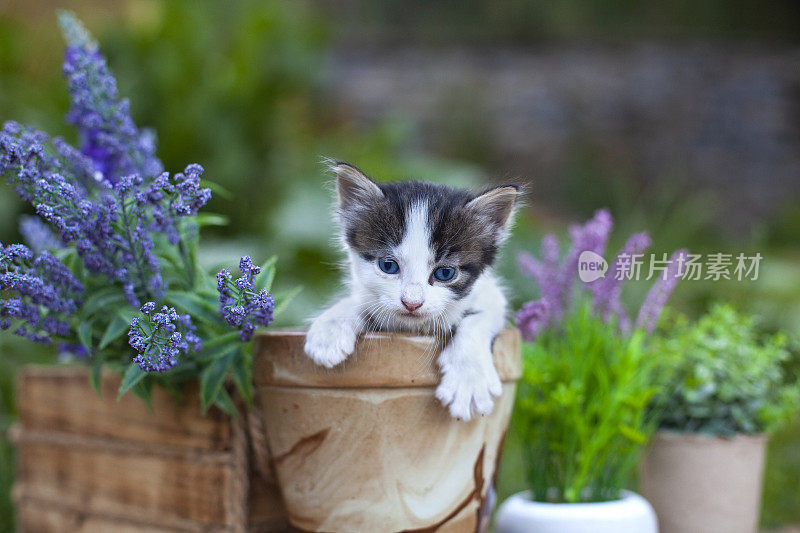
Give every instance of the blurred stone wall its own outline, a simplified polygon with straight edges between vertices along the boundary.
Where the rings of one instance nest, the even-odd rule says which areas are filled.
[[[521,176],[533,180],[535,190],[545,196],[556,193],[577,150],[587,144],[612,168],[616,166],[639,182],[677,181],[686,187],[713,190],[723,217],[735,228],[745,227],[800,197],[800,47],[794,46],[699,44],[560,44],[512,48],[425,49],[340,47],[331,58],[327,74],[331,91],[356,121],[374,122],[389,116],[418,120],[417,143],[432,151],[447,151],[454,135],[476,155],[496,168],[495,176]]]

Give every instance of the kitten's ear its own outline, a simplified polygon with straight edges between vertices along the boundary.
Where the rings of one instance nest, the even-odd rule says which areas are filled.
[[[367,203],[372,200],[383,197],[383,193],[377,185],[361,171],[356,167],[347,163],[339,161],[331,161],[330,166],[336,177],[336,185],[339,208],[347,209],[355,205]]]
[[[490,223],[499,231],[498,235],[502,238],[504,238],[511,221],[519,191],[518,187],[512,185],[510,186],[501,186],[490,189],[466,204],[467,208],[475,210],[482,217],[487,218]]]

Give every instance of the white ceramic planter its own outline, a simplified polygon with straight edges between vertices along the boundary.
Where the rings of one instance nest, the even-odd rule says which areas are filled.
[[[496,533],[658,533],[656,515],[649,503],[642,497],[632,492],[624,491],[622,499],[608,502],[584,503],[543,503],[530,500],[529,492],[525,491],[511,496],[500,506],[497,516]]]

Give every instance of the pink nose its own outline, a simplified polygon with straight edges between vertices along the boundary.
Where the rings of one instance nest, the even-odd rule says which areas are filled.
[[[409,312],[413,312],[420,308],[423,304],[423,302],[421,301],[408,301],[404,299],[400,299],[403,305]]]

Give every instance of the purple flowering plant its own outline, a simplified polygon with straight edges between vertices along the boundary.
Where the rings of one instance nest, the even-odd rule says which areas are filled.
[[[612,217],[606,209],[600,209],[583,225],[572,225],[569,229],[571,245],[562,259],[556,235],[548,234],[542,239],[540,259],[526,252],[520,252],[517,257],[518,265],[522,272],[536,283],[539,289],[539,298],[524,304],[516,315],[516,323],[525,341],[533,341],[546,329],[559,326],[561,322],[573,309],[576,302],[587,299],[591,301],[592,313],[607,322],[615,324],[622,334],[630,334],[634,328],[651,333],[655,328],[659,317],[671,293],[684,273],[688,252],[682,249],[675,252],[668,259],[664,258],[665,264],[641,305],[634,323],[621,302],[621,295],[625,282],[633,277],[634,263],[652,243],[647,232],[633,234],[625,243],[602,277],[588,282],[579,280],[579,260],[582,253],[588,251],[602,257],[605,253],[609,237],[613,227]]]
[[[539,289],[539,298],[523,305],[516,316],[516,323],[526,341],[523,346],[523,374],[519,383],[513,425],[524,444],[526,478],[535,501],[570,502],[617,500],[635,467],[638,454],[657,425],[656,415],[646,408],[660,389],[657,367],[649,344],[659,337],[651,335],[663,307],[680,277],[687,258],[683,249],[660,261],[661,271],[633,320],[621,302],[622,287],[629,278],[636,278],[634,266],[651,243],[647,233],[637,233],[630,237],[609,265],[599,263],[605,252],[613,224],[609,211],[599,210],[587,223],[569,227],[571,245],[562,257],[556,236],[544,236],[539,259],[527,253],[518,254],[518,262],[522,272],[535,281]],[[590,263],[595,265],[594,272],[587,267]],[[596,275],[581,277],[587,271]]]
[[[92,367],[92,383],[97,387],[104,364],[123,373],[120,396],[130,390],[148,402],[154,383],[178,392],[186,380],[199,377],[203,409],[215,405],[230,413],[236,412],[223,382],[230,376],[245,400],[252,399],[250,342],[257,327],[266,327],[292,296],[288,293],[279,306],[270,292],[275,272],[274,257],[259,268],[247,255],[241,259],[237,279],[225,268],[215,276],[200,268],[197,257],[200,226],[219,222],[218,216],[198,214],[212,196],[202,179],[203,167],[192,163],[179,173],[166,173],[156,154],[155,134],[137,127],[131,118],[129,101],[119,96],[117,84],[94,40],[73,14],[61,11],[58,19],[67,44],[63,70],[71,99],[66,121],[77,129],[79,147],[13,121],[5,122],[0,133],[0,171],[19,196],[32,205],[36,215],[21,219],[20,231],[28,244],[0,245],[0,330],[7,330],[35,342],[54,345],[60,353],[81,357]]]

